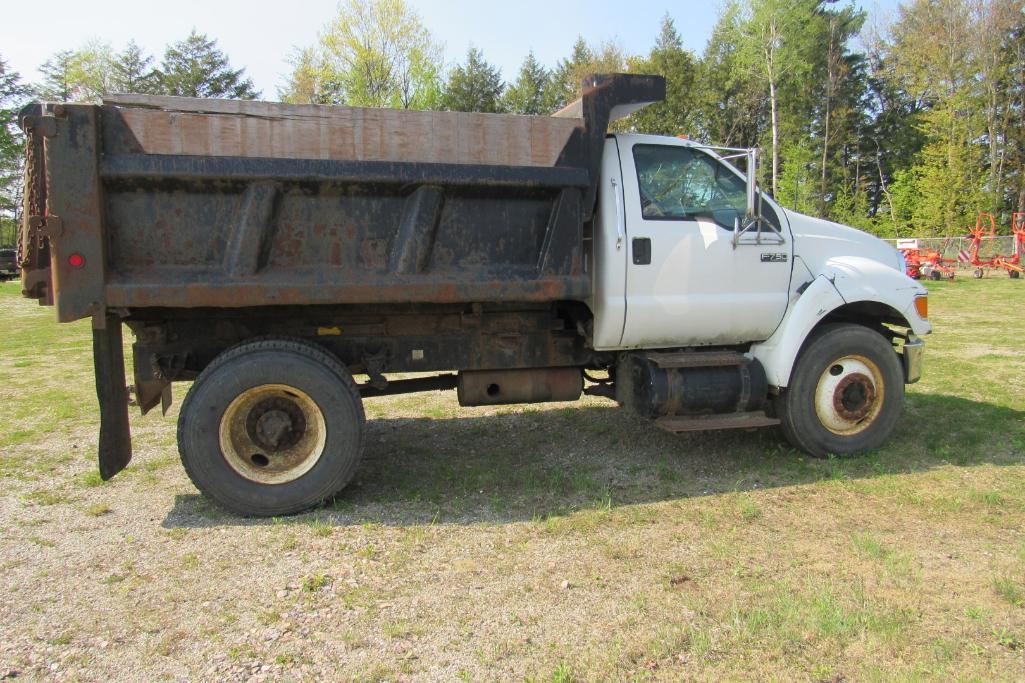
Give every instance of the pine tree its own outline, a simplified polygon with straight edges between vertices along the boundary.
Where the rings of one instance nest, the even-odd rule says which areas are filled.
[[[659,37],[647,58],[629,60],[630,71],[637,73],[658,74],[666,77],[667,84],[665,101],[644,108],[630,118],[628,125],[637,132],[675,136],[687,132],[692,123],[692,110],[695,105],[693,94],[696,67],[693,55],[684,49],[680,37],[672,20],[667,13],[662,20]]]
[[[581,96],[581,84],[584,78],[593,74],[606,74],[626,71],[626,58],[620,46],[611,40],[595,46],[588,45],[579,35],[573,46],[570,57],[558,64],[553,75],[553,107],[558,110]]]
[[[244,69],[232,69],[226,55],[218,49],[215,41],[193,30],[187,38],[168,46],[165,52],[161,69],[161,89],[169,95],[234,99],[255,99],[258,95],[251,80],[244,77]]]
[[[21,162],[23,155],[22,135],[17,123],[18,110],[23,101],[30,93],[30,89],[22,83],[19,74],[9,68],[5,60],[0,55],[0,246],[13,246],[15,242],[15,234],[18,215],[20,211]]]
[[[743,38],[739,27],[741,20],[741,7],[739,2],[727,2],[706,46],[698,66],[698,73],[691,96],[696,120],[697,137],[709,142],[736,147],[758,147],[759,140],[768,120],[768,101],[755,73],[746,67],[742,50]]]
[[[503,110],[502,94],[504,87],[499,70],[487,62],[479,49],[472,47],[468,50],[465,64],[456,66],[451,72],[441,102],[446,110],[456,111],[495,113]]]
[[[581,81],[589,64],[595,62],[595,56],[582,36],[578,36],[572,48],[570,57],[559,62],[552,77],[553,83],[553,104],[556,109],[560,109],[579,97]]]
[[[152,66],[155,58],[144,53],[140,46],[133,40],[112,60],[110,84],[112,92],[123,93],[156,94],[161,93],[161,74]]]
[[[512,113],[524,115],[547,115],[554,112],[551,74],[538,62],[532,51],[529,52],[522,65],[516,82],[507,89],[504,97],[505,109]]]
[[[37,89],[38,96],[42,99],[52,101],[67,102],[71,100],[74,94],[74,73],[75,52],[70,50],[64,50],[56,53],[40,66],[39,70],[44,79]]]

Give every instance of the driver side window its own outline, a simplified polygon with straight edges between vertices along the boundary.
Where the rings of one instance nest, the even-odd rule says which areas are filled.
[[[634,145],[633,153],[637,172],[643,219],[648,220],[695,220],[699,218],[709,219],[726,229],[733,230],[735,217],[743,215],[746,210],[746,191],[745,182],[716,159],[702,152],[684,146]]]

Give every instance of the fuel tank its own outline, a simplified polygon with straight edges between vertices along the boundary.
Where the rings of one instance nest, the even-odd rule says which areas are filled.
[[[627,354],[617,363],[615,378],[617,402],[645,417],[654,418],[665,416],[712,414],[757,411],[764,407],[768,394],[768,388],[765,370],[759,361],[733,352],[696,352],[664,354]]]

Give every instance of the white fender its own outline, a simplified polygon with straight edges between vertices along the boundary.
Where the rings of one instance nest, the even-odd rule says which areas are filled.
[[[830,313],[846,304],[865,301],[882,303],[903,314],[915,335],[928,334],[931,330],[930,324],[918,316],[914,303],[916,297],[926,293],[925,288],[893,268],[872,259],[854,256],[829,258],[825,263],[820,274],[789,307],[784,319],[771,337],[764,342],[752,345],[750,353],[764,365],[770,386],[786,387],[799,350],[810,332]]]
[[[914,304],[916,297],[927,294],[924,286],[900,272],[876,260],[857,256],[832,257],[825,262],[823,272],[833,283],[839,293],[848,304],[862,301],[881,302],[900,312],[909,324],[913,333],[920,336],[928,334],[933,330],[930,324],[919,316]]]
[[[824,275],[819,275],[789,307],[780,325],[766,341],[751,346],[750,353],[765,367],[769,386],[787,387],[791,370],[798,352],[806,337],[817,324],[828,314],[845,303],[831,282]]]

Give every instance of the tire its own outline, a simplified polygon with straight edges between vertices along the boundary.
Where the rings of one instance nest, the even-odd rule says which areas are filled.
[[[931,280],[935,281],[939,281],[942,277],[942,273],[938,270],[931,270],[929,276]]]
[[[1014,279],[1018,279],[1020,277],[1020,273],[1018,271],[1010,270],[1008,272],[1010,278]]]
[[[824,326],[809,340],[797,359],[789,386],[774,399],[776,410],[784,435],[796,447],[815,457],[851,456],[879,446],[892,432],[903,410],[904,398],[903,372],[898,355],[890,342],[881,334],[864,326],[852,324],[830,324]]]
[[[340,492],[353,477],[363,451],[365,417],[359,392],[349,372],[329,352],[302,340],[264,339],[242,343],[222,353],[201,373],[183,402],[178,424],[178,446],[183,466],[195,486],[207,497],[224,509],[247,516],[271,516],[292,514],[312,508]]]
[[[984,272],[982,268],[976,268],[973,272],[973,277],[976,279],[980,279],[984,276]]]

